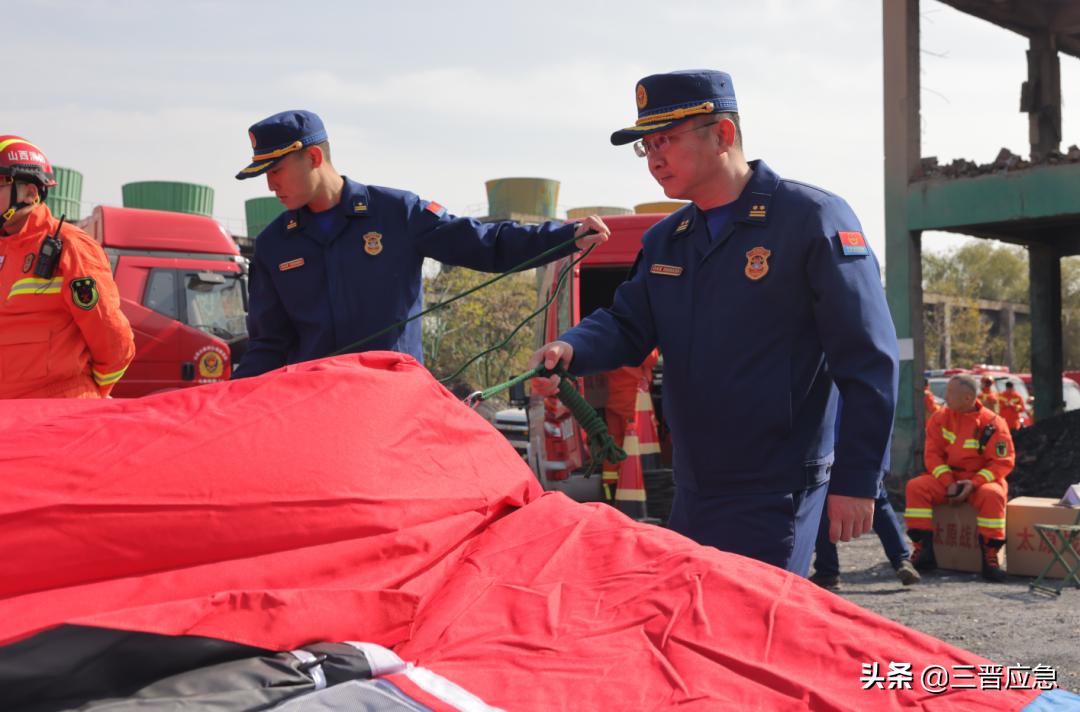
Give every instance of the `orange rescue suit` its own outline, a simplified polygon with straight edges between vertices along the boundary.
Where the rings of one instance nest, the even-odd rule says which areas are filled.
[[[1014,391],[1011,396],[1007,390],[1001,394],[999,403],[1000,407],[1000,413],[1010,429],[1014,430],[1019,428],[1021,415],[1026,412],[1026,409],[1023,397]]]
[[[980,392],[978,396],[978,401],[984,406],[995,413],[1000,413],[999,402],[999,397],[995,390],[991,387],[988,388],[984,387]]]
[[[977,511],[977,522],[980,533],[987,539],[1005,539],[1005,509],[1008,490],[1006,480],[1015,463],[1015,453],[1009,429],[1003,418],[976,401],[974,412],[958,413],[945,406],[931,416],[926,425],[925,456],[926,472],[907,483],[905,520],[909,529],[933,530],[933,506],[946,503],[946,489],[958,480],[970,480],[974,488],[968,499]],[[985,444],[980,443],[988,426],[993,426],[994,430]]]
[[[627,424],[634,421],[636,412],[638,385],[643,378],[646,382],[651,382],[652,372],[659,360],[659,352],[655,348],[639,366],[623,367],[607,373],[607,400],[605,406],[605,419],[609,432],[620,447],[623,443]],[[610,485],[618,481],[619,464],[604,462],[602,477],[605,483]]]
[[[43,239],[55,233],[58,224],[46,204],[39,204],[28,216],[19,232],[0,236],[0,398],[43,398],[58,397],[97,398],[106,396],[123,374],[135,354],[132,328],[120,308],[119,296],[105,252],[87,233],[65,222],[61,230],[62,251],[52,278],[39,278],[34,275]]]
[[[942,406],[939,406],[929,386],[924,388],[924,405],[927,417],[928,417],[937,411]]]

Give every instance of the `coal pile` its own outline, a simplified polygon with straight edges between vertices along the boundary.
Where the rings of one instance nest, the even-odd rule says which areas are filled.
[[[1016,468],[1008,477],[1009,497],[1028,496],[1061,498],[1071,484],[1080,482],[1080,410],[1036,422],[1034,426],[1016,431],[1013,435],[1017,458]]]

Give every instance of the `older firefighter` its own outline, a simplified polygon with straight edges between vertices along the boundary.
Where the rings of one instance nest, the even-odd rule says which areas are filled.
[[[1010,430],[1015,430],[1021,428],[1021,419],[1026,413],[1026,406],[1023,397],[1016,392],[1014,384],[1008,380],[1005,385],[1005,390],[1001,395],[999,401],[1000,414],[1004,419]]]
[[[120,299],[103,249],[86,233],[54,218],[44,201],[48,189],[57,185],[49,161],[40,149],[20,137],[0,135],[0,300],[0,398],[98,398],[106,396],[125,371],[135,352],[131,326],[120,310]]]
[[[1005,519],[1007,492],[1006,478],[1016,462],[1013,444],[1006,422],[976,399],[978,384],[972,376],[958,375],[950,379],[945,396],[946,405],[929,419],[926,428],[925,461],[927,471],[907,483],[905,520],[914,545],[911,559],[917,569],[928,570],[936,567],[933,549],[933,506],[947,502],[959,504],[969,499],[976,510],[980,546],[983,552],[982,577],[995,583],[1006,580],[998,561],[998,554],[1005,541]]]
[[[994,379],[988,376],[983,376],[981,380],[982,389],[978,394],[977,398],[980,403],[988,409],[995,413],[1000,413],[999,397],[994,387]]]

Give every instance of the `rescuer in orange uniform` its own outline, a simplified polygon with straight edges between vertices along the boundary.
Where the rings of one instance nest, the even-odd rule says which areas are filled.
[[[49,188],[57,185],[49,162],[41,150],[21,137],[0,136],[0,356],[0,398],[99,398],[107,395],[134,357],[134,341],[131,326],[120,310],[120,301],[107,258],[100,246],[87,234],[66,222],[58,232],[59,222],[43,202]]]
[[[1011,435],[1004,420],[977,401],[977,384],[973,376],[960,375],[950,378],[946,392],[946,405],[929,419],[926,428],[925,455],[926,472],[907,483],[905,519],[913,546],[911,560],[918,570],[936,568],[933,549],[933,506],[947,502],[958,504],[969,499],[976,510],[980,544],[983,554],[982,577],[990,581],[1004,581],[1005,577],[998,562],[998,553],[1005,542],[1005,519],[1007,492],[1006,476],[1013,470],[1015,455]]]
[[[924,381],[924,388],[923,392],[925,409],[927,418],[937,411],[940,407],[937,403],[930,387],[929,380]]]
[[[981,380],[982,388],[978,395],[978,401],[988,409],[995,413],[1000,413],[999,401],[999,397],[994,387],[994,380],[988,376],[983,376]]]
[[[1026,406],[1023,397],[1016,392],[1014,384],[1010,381],[1006,381],[1005,388],[999,399],[1000,414],[1010,429],[1010,430],[1020,429],[1022,416],[1026,413]]]
[[[640,365],[623,367],[607,373],[607,398],[605,408],[605,418],[608,430],[618,445],[622,446],[627,424],[635,420],[639,381],[643,380],[651,384],[653,370],[659,361],[659,351],[654,349]],[[602,477],[607,500],[613,499],[615,487],[618,481],[619,464],[605,462]]]

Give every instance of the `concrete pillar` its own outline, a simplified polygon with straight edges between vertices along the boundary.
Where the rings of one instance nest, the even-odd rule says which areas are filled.
[[[921,396],[924,365],[924,339],[922,319],[921,258],[921,233],[908,230],[906,202],[909,184],[920,166],[919,0],[882,0],[884,89],[886,268],[886,293],[900,344],[900,381],[892,450],[892,472],[906,476],[921,468],[924,412]]]
[[[952,330],[951,325],[952,305],[951,300],[947,300],[943,305],[943,318],[942,322],[943,326],[942,347],[943,351],[942,358],[943,368],[947,369],[952,368],[952,355],[951,336]]]
[[[1021,111],[1029,112],[1029,135],[1032,160],[1040,160],[1049,153],[1060,149],[1062,127],[1061,114],[1060,65],[1055,40],[1052,34],[1031,36],[1027,55],[1028,79],[1023,85],[1021,95]]]
[[[1031,343],[1033,388],[1035,400],[1035,415],[1037,421],[1063,412],[1062,391],[1063,350],[1061,314],[1062,310],[1060,252],[1054,244],[1032,243],[1029,247],[1030,315],[1032,328]]]
[[[1001,333],[1005,346],[1004,360],[1010,371],[1015,371],[1014,357],[1015,359],[1014,342],[1015,318],[1015,310],[1013,304],[1007,304],[1003,308],[1000,314],[1000,322]]]

